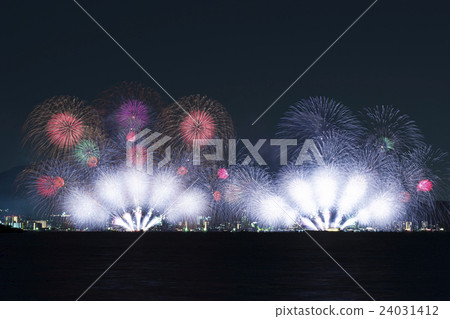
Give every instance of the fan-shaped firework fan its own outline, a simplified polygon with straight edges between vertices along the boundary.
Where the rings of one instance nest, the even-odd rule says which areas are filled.
[[[43,155],[60,156],[69,152],[84,138],[89,138],[100,133],[99,129],[100,123],[99,119],[95,111],[85,103],[74,97],[66,96],[59,96],[48,99],[34,108],[28,117],[24,126],[25,134],[24,143],[30,146],[35,153],[39,155]]]
[[[363,117],[366,128],[366,142],[368,145],[388,154],[406,152],[415,148],[424,146],[423,137],[415,122],[410,119],[407,115],[403,114],[397,109],[391,106],[377,106],[373,108],[366,108],[363,113]]]
[[[147,230],[161,222],[170,207],[174,205],[178,195],[182,193],[183,186],[176,174],[167,170],[162,170],[153,176],[131,169],[124,169],[120,170],[108,170],[99,175],[93,184],[93,188],[78,189],[65,197],[64,206],[66,211],[73,215],[75,222],[79,225],[89,225],[94,228],[103,228],[107,225],[104,220],[112,220],[114,227],[130,231]],[[78,204],[82,198],[85,205]]]
[[[61,203],[62,197],[73,189],[85,183],[86,179],[81,171],[74,169],[74,165],[66,159],[62,160],[46,160],[36,164],[32,165],[21,172],[17,179],[17,184],[29,197],[35,205],[36,209],[39,213],[57,213],[61,208]]]
[[[225,109],[219,102],[210,99],[205,96],[196,95],[193,95],[182,98],[163,111],[163,119],[161,125],[162,132],[172,138],[171,143],[172,147],[184,150],[192,150],[194,144],[202,140],[211,139],[222,139],[224,145],[224,149],[227,149],[228,139],[233,138],[235,134],[231,118]]]
[[[376,172],[367,169],[363,166],[357,166],[347,167],[345,171],[341,168],[323,167],[310,169],[306,167],[290,165],[284,168],[280,173],[278,186],[280,194],[284,194],[289,204],[298,211],[298,221],[305,229],[325,230],[331,227],[345,228],[358,222],[367,225],[375,225],[384,227],[397,219],[402,212],[399,200],[400,186],[388,178],[380,179]]]
[[[130,139],[136,133],[146,127],[152,128],[157,120],[157,115],[156,111],[165,104],[160,94],[150,87],[145,87],[138,83],[134,82],[123,82],[119,85],[111,88],[104,91],[93,101],[93,105],[103,117],[109,132],[124,131]]]

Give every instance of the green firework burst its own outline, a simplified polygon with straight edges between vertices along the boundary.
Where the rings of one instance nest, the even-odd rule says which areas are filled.
[[[391,151],[395,149],[395,142],[387,137],[383,137],[382,139],[381,137],[381,148],[382,148],[388,151]]]
[[[93,141],[88,139],[83,139],[76,145],[74,153],[75,157],[80,163],[85,164],[89,163],[90,159],[91,160],[94,156],[97,160],[99,156],[99,148],[97,144]]]

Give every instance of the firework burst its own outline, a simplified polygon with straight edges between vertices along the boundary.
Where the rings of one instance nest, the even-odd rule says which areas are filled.
[[[39,213],[45,213],[56,212],[61,209],[61,198],[73,188],[82,185],[87,181],[86,177],[82,171],[75,169],[73,163],[67,160],[47,160],[30,166],[22,171],[19,175],[16,182],[21,190],[23,190],[34,203],[36,208]]]
[[[297,165],[295,158],[289,158],[290,164],[282,168],[275,177],[264,168],[254,165],[235,165],[223,160],[194,165],[193,148],[208,139],[223,139],[226,159],[228,139],[235,137],[231,118],[219,102],[197,95],[185,97],[162,111],[161,119],[153,111],[162,105],[159,94],[150,89],[131,83],[124,83],[103,93],[94,103],[96,110],[75,98],[62,96],[49,99],[34,109],[25,123],[25,142],[40,156],[53,157],[30,166],[19,175],[18,182],[41,212],[68,212],[79,229],[104,229],[110,227],[130,231],[145,231],[164,222],[189,225],[203,218],[215,226],[236,224],[257,225],[258,229],[285,229],[299,224],[302,228],[312,230],[343,229],[355,225],[374,226],[380,229],[390,228],[393,222],[409,220],[436,220],[436,199],[448,197],[448,191],[441,182],[446,173],[445,154],[425,145],[421,134],[414,122],[394,108],[382,106],[364,110],[362,123],[341,103],[322,97],[312,97],[301,101],[291,107],[281,121],[279,135],[286,138],[295,138],[300,142],[293,151],[298,152],[305,139],[312,139],[324,162],[308,162]],[[158,131],[170,137],[171,161],[164,166],[155,168],[152,176],[126,167],[124,163],[141,166],[147,161],[146,152],[127,152],[126,145],[136,142],[138,131],[147,126],[156,127]],[[168,154],[156,152],[152,155],[156,163]],[[204,151],[212,154],[214,146],[208,145]],[[249,155],[240,151],[240,157]]]
[[[222,139],[225,147],[228,143],[228,139],[234,137],[234,130],[231,118],[222,105],[218,102],[210,99],[205,96],[195,95],[182,98],[163,111],[163,119],[161,129],[165,134],[172,137],[172,147],[184,150],[191,150],[197,141],[198,144],[201,140],[210,139]]]
[[[101,92],[97,98],[93,102],[94,107],[102,117],[108,132],[113,133],[119,131],[132,135],[145,127],[152,127],[158,119],[156,111],[160,109],[165,104],[160,94],[150,87],[145,87],[138,83],[134,82],[123,82],[118,85]]]
[[[149,107],[141,101],[133,99],[135,100],[125,100],[118,110],[116,115],[116,119],[119,126],[129,132],[137,132],[142,129],[149,124],[150,119],[149,114]]]
[[[417,147],[424,147],[423,136],[414,121],[411,120],[408,115],[403,114],[397,109],[391,106],[377,106],[373,108],[366,108],[363,113],[363,122],[366,128],[366,143],[382,152],[389,153],[400,153],[409,151]]]
[[[84,139],[79,142],[75,148],[74,153],[75,157],[81,164],[85,164],[89,166],[89,167],[93,167],[97,166],[98,162],[98,159],[100,155],[100,151],[98,145],[93,141],[89,139]]]
[[[74,97],[64,96],[58,96],[47,100],[35,107],[27,119],[24,127],[25,133],[24,143],[30,146],[33,151],[39,155],[43,155],[58,156],[66,154],[74,148],[82,139],[99,133],[99,119],[96,113],[90,106]]]
[[[350,109],[342,104],[331,99],[323,97],[310,97],[310,98],[302,100],[291,106],[286,114],[281,120],[278,134],[284,138],[296,139],[299,141],[303,141],[307,139],[312,139],[316,142],[325,142],[329,139],[344,139],[353,143],[357,142],[361,138],[362,127],[356,116],[352,113]]]

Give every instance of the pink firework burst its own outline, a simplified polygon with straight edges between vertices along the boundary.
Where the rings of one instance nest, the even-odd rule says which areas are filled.
[[[127,141],[131,142],[135,142],[136,138],[136,133],[134,131],[130,130],[128,133],[126,139],[127,137]]]
[[[209,139],[213,138],[215,134],[215,124],[213,119],[211,115],[204,111],[195,110],[189,113],[180,124],[181,137],[189,146],[193,146],[194,141]]]
[[[148,107],[144,103],[139,100],[134,99],[125,101],[120,107],[116,115],[116,119],[120,127],[126,129],[138,131],[145,127],[149,122]]]
[[[82,139],[84,131],[84,126],[82,121],[78,118],[72,114],[67,112],[62,113],[54,114],[48,122],[46,128],[46,132],[50,142],[58,147],[63,149],[72,147],[76,144]]]
[[[228,172],[225,168],[222,168],[218,170],[217,174],[219,179],[227,179],[229,177],[229,173]]]
[[[430,192],[431,191],[433,187],[433,183],[430,180],[426,179],[421,181],[420,181],[417,186],[417,191],[428,192]]]
[[[59,189],[64,186],[64,180],[60,177],[44,176],[40,176],[36,181],[36,187],[38,194],[46,198],[49,198],[55,196]]]

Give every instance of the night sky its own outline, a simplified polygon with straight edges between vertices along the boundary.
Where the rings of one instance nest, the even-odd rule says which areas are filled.
[[[448,152],[450,89],[450,32],[449,6],[447,1],[380,1],[254,126],[250,125],[373,1],[322,1],[258,2],[207,1],[203,2],[139,1],[79,1],[116,39],[125,48],[176,98],[195,93],[204,94],[221,102],[231,114],[240,138],[273,138],[278,120],[292,103],[312,95],[322,95],[341,101],[356,112],[364,107],[385,104],[395,105],[415,119],[429,143]],[[155,84],[88,18],[73,1],[3,1],[1,67],[1,95],[2,111],[0,172],[28,162],[21,144],[21,128],[27,115],[37,103],[55,95],[68,94],[90,101],[101,91],[122,81],[137,81],[156,88]]]

